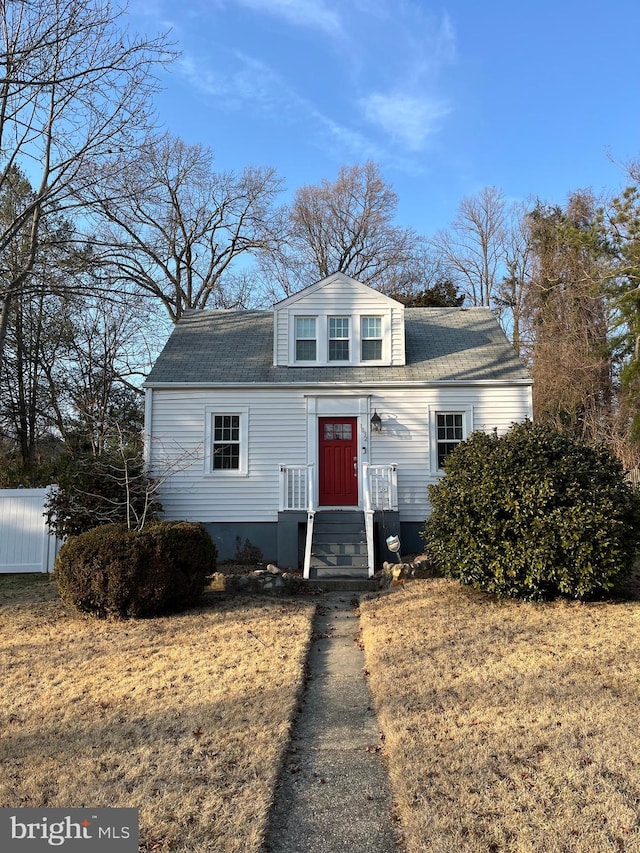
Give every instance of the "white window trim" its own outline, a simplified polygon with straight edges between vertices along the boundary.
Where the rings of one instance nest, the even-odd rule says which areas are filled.
[[[291,312],[289,316],[289,366],[390,366],[392,362],[391,336],[392,332],[392,317],[390,311],[363,310],[350,313],[324,312]],[[349,360],[328,361],[329,339],[329,318],[345,317],[349,319]],[[380,360],[361,360],[361,321],[363,317],[381,318],[382,350]],[[296,360],[296,322],[297,318],[314,318],[316,322],[316,361]]]
[[[463,406],[433,407],[429,406],[429,440],[430,462],[430,471],[436,475],[443,476],[445,473],[444,469],[438,468],[437,415],[456,414],[462,415],[463,436],[462,440],[466,440],[471,434],[473,430],[473,406]]]
[[[354,363],[353,343],[354,333],[353,327],[354,316],[347,314],[329,314],[327,318],[325,330],[326,336],[326,358],[329,365],[349,365]],[[349,358],[345,359],[329,359],[330,341],[347,341],[349,354]],[[332,320],[347,320],[348,333],[347,337],[333,338],[330,337],[330,328]]]
[[[320,347],[319,334],[319,317],[314,314],[297,314],[293,316],[292,327],[292,343],[290,357],[292,363],[300,365],[317,365]],[[296,358],[297,350],[296,345],[298,340],[297,335],[297,319],[313,319],[315,322],[315,338],[305,338],[299,340],[315,340],[316,346],[316,359],[312,360],[299,360]]]
[[[384,315],[375,313],[361,313],[358,318],[358,328],[357,332],[358,340],[358,354],[361,365],[379,365],[385,363],[385,347],[389,346],[390,328],[389,324],[385,322],[386,318]],[[362,338],[362,321],[365,319],[380,319],[381,323],[381,334],[379,338]],[[376,341],[381,340],[381,359],[362,359],[362,346],[364,340]]]
[[[249,406],[238,406],[231,408],[221,408],[208,405],[205,409],[205,422],[204,467],[205,475],[217,478],[235,478],[248,476],[248,430]],[[213,469],[213,430],[214,416],[223,416],[225,415],[235,415],[240,417],[240,456],[238,469]]]

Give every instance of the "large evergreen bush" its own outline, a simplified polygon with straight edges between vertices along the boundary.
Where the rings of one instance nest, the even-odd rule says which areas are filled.
[[[179,611],[197,603],[201,596],[208,576],[215,571],[217,554],[215,546],[202,524],[186,522],[158,522],[138,530],[129,530],[125,525],[103,525],[71,538],[62,546],[56,561],[54,573],[61,599],[74,608],[97,616],[136,617]]]
[[[514,426],[504,435],[475,433],[448,457],[444,479],[429,488],[432,511],[423,534],[431,556],[445,575],[500,596],[535,599],[561,594],[583,600],[609,591],[628,574],[638,550],[640,527],[640,509],[637,495],[624,479],[621,465],[604,449],[591,447],[528,421]]]

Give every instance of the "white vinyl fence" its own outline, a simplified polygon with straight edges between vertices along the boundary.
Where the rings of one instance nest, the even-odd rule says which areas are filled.
[[[627,470],[626,475],[627,480],[635,487],[640,487],[640,468],[635,468]]]
[[[44,514],[45,499],[51,487],[37,489],[0,489],[0,573],[39,572],[47,572],[52,570],[55,559],[60,543],[49,531]]]

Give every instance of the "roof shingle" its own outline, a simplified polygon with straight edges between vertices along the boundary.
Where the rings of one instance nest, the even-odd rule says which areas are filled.
[[[285,367],[273,365],[273,311],[229,311],[205,310],[188,312],[176,325],[146,380],[146,385],[185,384],[289,384],[294,385],[337,384],[345,385],[443,382],[448,381],[529,381],[530,377],[489,309],[483,308],[406,308],[405,313],[406,366],[351,366]]]

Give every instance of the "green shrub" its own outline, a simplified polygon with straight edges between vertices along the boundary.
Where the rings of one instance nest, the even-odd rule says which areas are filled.
[[[432,512],[423,534],[429,553],[445,575],[500,596],[538,599],[559,594],[580,599],[592,598],[612,589],[629,573],[638,549],[640,525],[640,508],[638,497],[625,481],[621,466],[605,449],[594,448],[527,421],[513,426],[504,436],[476,432],[447,458],[446,476],[429,490]]]
[[[139,617],[182,610],[197,603],[200,598],[208,576],[215,571],[217,554],[215,546],[202,524],[186,522],[158,522],[144,527],[141,531],[130,530],[122,525],[103,525],[71,538],[62,546],[56,561],[54,573],[61,599],[73,608],[102,617]]]

